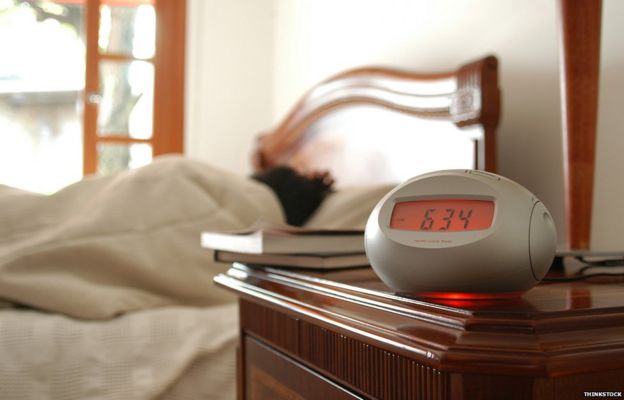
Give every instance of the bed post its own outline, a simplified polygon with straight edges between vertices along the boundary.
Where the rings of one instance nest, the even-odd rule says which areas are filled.
[[[590,244],[595,158],[599,81],[600,45],[602,0],[559,0],[559,13],[561,37],[560,48],[561,53],[560,67],[562,102],[566,225],[567,229],[567,246],[572,249],[588,249]]]
[[[452,111],[455,124],[460,127],[478,124],[482,126],[483,136],[475,141],[475,168],[497,173],[496,146],[496,135],[500,114],[500,90],[498,86],[498,59],[492,55],[474,62],[463,65],[459,70],[457,75],[458,88],[454,106]]]

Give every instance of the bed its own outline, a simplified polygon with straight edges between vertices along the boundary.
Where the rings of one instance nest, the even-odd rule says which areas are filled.
[[[238,339],[237,308],[231,297],[211,284],[212,276],[228,268],[214,263],[209,252],[199,247],[199,232],[204,229],[239,228],[249,225],[259,216],[281,222],[270,192],[241,177],[225,174],[204,163],[169,157],[145,168],[102,179],[85,180],[58,196],[43,200],[5,188],[0,189],[0,206],[25,211],[30,202],[45,201],[53,205],[41,215],[30,215],[27,224],[9,215],[0,220],[0,237],[11,238],[0,243],[0,298],[6,300],[0,316],[0,398],[105,399],[230,399],[235,397],[235,351]],[[329,170],[336,179],[336,190],[328,196],[306,225],[329,228],[362,227],[373,205],[394,184],[419,173],[442,168],[478,168],[496,171],[496,134],[500,105],[496,58],[488,56],[446,73],[425,74],[381,68],[362,68],[340,73],[309,90],[275,129],[260,136],[252,159],[257,171],[284,164],[303,170]]]

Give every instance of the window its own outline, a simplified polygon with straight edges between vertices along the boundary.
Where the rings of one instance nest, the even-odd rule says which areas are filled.
[[[0,183],[42,192],[52,192],[90,173],[105,174],[146,164],[156,155],[183,151],[183,113],[185,0],[74,0],[36,1],[0,0],[0,51],[4,58],[0,66]]]

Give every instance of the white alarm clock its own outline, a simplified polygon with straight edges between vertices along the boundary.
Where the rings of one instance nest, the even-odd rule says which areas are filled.
[[[550,212],[532,193],[516,182],[495,174],[472,170],[445,170],[417,176],[391,190],[374,208],[367,222],[365,233],[365,250],[372,267],[384,283],[397,290],[428,296],[451,294],[473,294],[498,295],[523,292],[533,287],[543,278],[552,263],[556,246],[556,230]]]

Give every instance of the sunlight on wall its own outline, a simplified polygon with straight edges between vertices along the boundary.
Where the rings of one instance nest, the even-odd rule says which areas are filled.
[[[318,81],[345,69],[366,65],[387,66],[415,71],[444,71],[489,54],[499,57],[500,83],[502,91],[502,110],[497,143],[499,171],[530,189],[550,208],[563,238],[563,182],[558,63],[556,1],[475,0],[469,1],[443,0],[346,0],[337,2],[329,0],[276,0],[273,105],[274,120],[282,118],[300,94]]]

